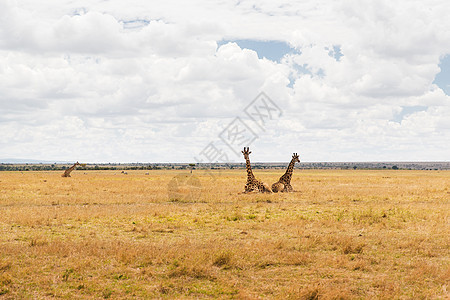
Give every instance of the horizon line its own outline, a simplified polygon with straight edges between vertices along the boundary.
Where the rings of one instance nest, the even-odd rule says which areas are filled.
[[[450,163],[450,160],[419,160],[415,161],[407,160],[404,161],[400,160],[375,160],[373,161],[302,161],[298,164],[305,163]],[[161,162],[163,161],[157,162],[83,162],[81,163],[90,165],[95,164],[161,164],[193,164],[197,165],[226,164],[245,164],[245,162],[179,162]],[[40,160],[4,159],[0,159],[0,164],[71,164],[76,163],[73,161],[59,161]],[[251,163],[274,164],[285,163],[289,161],[256,161]]]

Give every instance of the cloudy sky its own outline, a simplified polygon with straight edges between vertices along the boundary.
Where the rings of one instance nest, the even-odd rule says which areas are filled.
[[[298,152],[302,161],[450,161],[450,4],[447,0],[367,1],[363,0],[241,1],[194,0],[190,1],[154,1],[134,0],[120,1],[88,0],[70,1],[0,0],[0,159],[17,158],[57,161],[106,162],[180,162],[242,160],[235,152],[249,144],[254,161],[288,161],[293,152]],[[258,103],[260,92],[273,109],[265,111]],[[247,130],[247,137],[230,138],[232,128],[236,134]],[[259,108],[259,115],[247,113]]]

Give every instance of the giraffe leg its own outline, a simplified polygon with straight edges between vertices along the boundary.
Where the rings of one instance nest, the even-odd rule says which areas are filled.
[[[293,188],[292,187],[290,184],[286,184],[285,190],[287,191],[285,192],[293,192]]]
[[[279,182],[277,182],[272,185],[272,192],[277,193],[277,192],[281,192],[283,191],[285,187],[283,183]]]
[[[250,183],[247,183],[245,187],[245,192],[243,193],[249,193],[254,191],[255,189],[255,188],[254,184]]]
[[[267,185],[260,181],[258,181],[256,185],[256,187],[259,192],[266,193],[270,193],[272,192],[270,188]]]

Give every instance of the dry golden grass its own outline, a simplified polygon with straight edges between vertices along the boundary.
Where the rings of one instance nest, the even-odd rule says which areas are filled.
[[[183,197],[189,188],[181,192],[179,197],[168,197],[168,185],[174,177],[191,176],[180,171],[129,171],[127,175],[112,171],[95,172],[74,171],[71,178],[62,178],[60,172],[0,172],[0,298],[10,299],[25,298],[145,298],[332,299],[448,299],[450,287],[449,223],[450,171],[295,171],[292,184],[298,192],[287,194],[241,194],[246,178],[244,170],[214,172],[212,177],[202,171],[194,171],[202,186],[200,190],[194,187],[193,198]],[[284,170],[256,171],[256,176],[268,184],[275,182]]]

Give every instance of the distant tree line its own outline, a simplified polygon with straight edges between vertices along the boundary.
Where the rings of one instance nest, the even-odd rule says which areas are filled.
[[[49,165],[38,165],[32,164],[26,165],[0,164],[0,171],[61,171],[65,170],[71,166],[67,165],[59,165],[55,164]],[[77,167],[77,170],[158,170],[163,168],[157,166],[146,165],[136,166],[126,166],[98,165],[91,165],[84,167]]]
[[[356,162],[352,163],[316,162],[301,162],[295,169],[342,169],[347,170],[351,169],[356,170],[384,170],[388,169],[399,170],[450,170],[450,162],[408,163],[397,163],[397,164],[378,162]],[[77,167],[77,170],[159,170],[163,169],[184,170],[207,169],[245,169],[245,163],[207,163],[203,164],[199,163],[196,164],[190,163],[109,163],[107,164],[89,164]],[[20,164],[2,163],[0,166],[0,171],[62,171],[70,167],[70,164]],[[255,163],[252,169],[285,169],[288,163]]]

